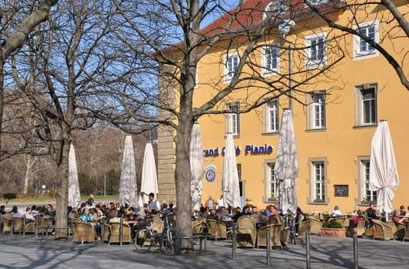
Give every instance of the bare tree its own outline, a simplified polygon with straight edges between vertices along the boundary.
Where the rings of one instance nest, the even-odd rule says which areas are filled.
[[[39,32],[31,54],[23,55],[31,59],[26,61],[35,63],[35,92],[23,91],[30,99],[41,117],[41,129],[36,134],[44,141],[49,142],[49,151],[54,161],[56,170],[57,202],[56,225],[65,227],[67,223],[68,181],[68,156],[70,144],[75,130],[87,129],[95,124],[96,120],[86,109],[98,111],[100,103],[107,103],[111,102],[107,96],[95,94],[104,92],[99,88],[113,87],[130,74],[129,68],[120,66],[125,56],[111,44],[112,35],[110,30],[104,22],[109,21],[112,11],[107,1],[85,0],[62,2],[49,21]],[[24,59],[16,59],[17,64],[13,65],[14,77],[18,84],[25,85],[28,76],[22,78],[20,70],[24,68]]]
[[[328,51],[333,51],[332,58],[323,63],[318,63],[316,69],[306,68],[303,52],[307,49],[302,36],[294,40],[280,35],[278,28],[289,28],[292,20],[296,21],[312,17],[311,10],[303,10],[289,2],[269,11],[265,12],[267,1],[240,1],[236,7],[229,9],[227,4],[219,1],[144,0],[136,4],[132,1],[120,0],[112,0],[118,14],[108,23],[111,29],[115,29],[116,37],[134,53],[133,59],[138,59],[144,74],[139,73],[138,80],[129,83],[128,88],[115,91],[121,107],[118,111],[124,112],[115,119],[117,124],[129,124],[130,119],[151,124],[168,126],[173,134],[176,147],[176,168],[177,226],[183,235],[191,234],[191,211],[189,147],[191,129],[194,122],[204,115],[248,112],[279,96],[287,96],[301,102],[294,93],[304,93],[306,85],[316,83],[318,79],[328,73],[344,56],[335,39],[329,39],[326,46]],[[198,64],[207,54],[221,51],[227,52],[220,55],[217,64],[225,65],[228,55],[238,55],[239,59],[232,72],[222,73],[212,81],[199,81],[200,85],[205,85],[214,90],[212,96],[199,105],[193,102],[197,84],[196,77]],[[260,71],[263,66],[258,60],[267,42],[273,39],[279,42],[273,45],[280,49],[283,60],[289,52],[298,54],[294,62],[298,68],[293,70],[283,70],[272,78],[266,78]],[[238,93],[246,95],[237,110],[226,105]],[[214,16],[222,17],[209,27],[201,28],[204,21]],[[149,117],[142,112],[152,112]],[[333,7],[327,6],[327,11]],[[315,26],[310,26],[313,31]]]
[[[1,142],[5,91],[5,65],[10,56],[21,48],[28,38],[33,29],[48,18],[52,6],[54,6],[59,0],[45,0],[41,1],[7,1],[0,6],[0,19],[2,23],[0,30],[2,41],[1,40],[0,53],[0,155],[2,155]]]
[[[409,48],[407,44],[409,41],[409,26],[408,15],[409,5],[407,1],[380,0],[376,1],[368,0],[339,1],[335,8],[338,10],[347,14],[349,19],[345,21],[339,21],[321,11],[319,6],[313,4],[308,0],[304,0],[305,4],[318,15],[330,27],[355,36],[361,39],[370,45],[373,49],[378,51],[388,62],[395,71],[401,82],[404,87],[409,91],[409,75],[407,67],[408,63]],[[369,21],[378,21],[380,26],[378,30],[382,29],[385,33],[379,41],[368,35],[363,29],[369,25],[361,25]],[[390,41],[404,40],[402,47],[395,44],[390,44]]]

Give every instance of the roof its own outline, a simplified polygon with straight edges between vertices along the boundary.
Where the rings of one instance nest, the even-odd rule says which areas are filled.
[[[288,7],[286,10],[271,18],[270,27],[277,27],[283,20],[288,19],[295,21],[316,17],[316,13],[306,6],[303,0],[244,0],[241,6],[237,6],[201,29],[200,34],[208,38],[223,33],[223,38],[230,38],[235,35],[254,29],[260,26],[263,21],[263,17],[266,7],[273,1],[280,1],[283,3],[288,2]],[[336,10],[342,8],[342,2],[338,0],[330,0],[316,6],[320,12],[324,13]],[[183,47],[183,42],[179,42],[164,49],[163,51],[174,51],[175,49]]]
[[[210,37],[225,31],[227,27],[229,32],[237,32],[253,28],[257,26],[262,22],[264,13],[267,6],[273,1],[278,1],[276,0],[245,0],[241,6],[238,6],[227,12],[208,25],[201,29],[201,34]],[[290,18],[294,20],[296,16],[307,11],[311,13],[312,11],[306,7],[303,0],[281,0],[281,2],[285,4],[287,2],[288,9],[272,19],[276,22],[278,18],[281,19]]]

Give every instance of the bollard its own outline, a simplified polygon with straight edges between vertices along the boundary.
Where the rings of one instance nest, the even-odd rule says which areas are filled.
[[[101,235],[100,233],[101,238],[100,240],[100,244],[104,244],[104,231],[105,223],[106,221],[104,216],[101,221]]]
[[[358,255],[358,244],[357,233],[356,229],[354,229],[353,234],[353,243],[354,259],[354,268],[357,269],[359,268]]]
[[[232,227],[232,259],[235,260],[236,260],[236,251],[237,241],[237,237],[235,227]]]
[[[310,253],[310,233],[311,232],[307,231],[305,237],[306,235],[306,268],[309,269],[311,268]]]
[[[271,259],[271,240],[270,233],[270,229],[269,227],[266,231],[266,253],[267,261],[267,265],[270,265]]]
[[[120,221],[119,236],[120,246],[122,246],[123,242],[123,226],[122,228],[123,222],[123,217],[120,217]]]
[[[39,219],[38,215],[36,216],[35,217],[35,237],[38,238],[38,231]]]
[[[26,231],[26,218],[24,215],[23,222],[23,237],[25,237]]]

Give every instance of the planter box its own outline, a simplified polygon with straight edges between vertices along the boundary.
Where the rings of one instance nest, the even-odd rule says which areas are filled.
[[[330,237],[335,237],[339,238],[346,237],[346,229],[344,228],[321,228],[321,236]]]

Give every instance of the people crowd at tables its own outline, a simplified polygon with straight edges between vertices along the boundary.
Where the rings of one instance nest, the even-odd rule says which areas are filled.
[[[106,223],[110,223],[119,222],[121,217],[126,222],[135,222],[144,218],[149,214],[153,215],[174,212],[175,210],[174,204],[161,203],[156,199],[152,192],[149,196],[149,202],[140,207],[122,206],[118,203],[111,202],[107,203],[100,202],[96,203],[92,194],[87,201],[80,204],[78,208],[68,208],[68,217],[71,221],[75,219],[80,221],[92,223],[98,234],[100,234],[101,228],[101,220],[105,219]],[[192,220],[200,218],[223,221],[229,227],[233,226],[241,216],[248,215],[253,216],[257,215],[269,218],[270,216],[283,215],[281,209],[274,203],[267,205],[263,210],[259,210],[255,205],[248,204],[243,206],[243,208],[238,207],[234,208],[227,206],[222,195],[216,203],[210,195],[206,202],[201,206],[200,210],[192,212]],[[25,218],[28,220],[34,220],[38,216],[43,216],[51,219],[55,218],[55,209],[50,203],[46,206],[34,206],[28,207],[24,210],[19,210],[17,206],[13,206],[11,211],[7,212],[4,206],[0,206],[0,215],[9,214],[14,218]],[[386,221],[385,215],[380,213],[374,203],[370,203],[366,210],[361,210],[357,205],[350,215],[350,221],[356,226],[361,221],[365,221],[365,227],[373,227],[372,219],[377,219]],[[407,210],[402,206],[393,212],[392,221],[397,225],[407,222],[409,217],[409,206]],[[307,220],[307,215],[298,207],[295,216],[295,221],[296,231],[301,222]],[[335,206],[333,211],[328,216],[335,218],[344,215],[339,206]]]

